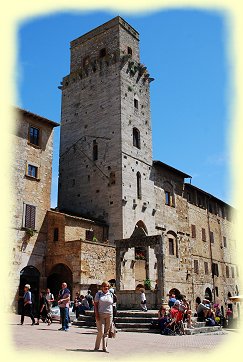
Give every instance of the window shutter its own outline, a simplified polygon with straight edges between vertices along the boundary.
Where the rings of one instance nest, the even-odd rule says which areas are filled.
[[[35,206],[26,204],[25,215],[25,227],[28,228],[35,229],[35,218],[36,208]]]
[[[205,228],[202,228],[202,240],[205,241],[206,241],[206,232]]]

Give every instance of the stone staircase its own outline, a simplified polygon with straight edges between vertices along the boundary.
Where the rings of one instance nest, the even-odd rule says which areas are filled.
[[[157,311],[149,311],[145,312],[139,311],[134,311],[118,310],[115,318],[114,319],[116,327],[118,331],[131,332],[144,332],[159,333],[158,329],[152,327],[152,320],[157,321]],[[222,326],[205,326],[205,322],[197,322],[195,317],[192,318],[194,328],[185,328],[185,335],[192,335],[202,333],[222,332]],[[86,311],[84,315],[80,315],[78,319],[73,322],[73,324],[82,327],[96,328],[94,315],[94,311]]]

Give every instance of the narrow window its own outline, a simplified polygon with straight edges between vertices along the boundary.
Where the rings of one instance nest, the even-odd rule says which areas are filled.
[[[232,278],[236,277],[235,276],[234,267],[232,265],[231,270]]]
[[[225,236],[223,238],[223,245],[226,249],[227,245],[227,240]]]
[[[87,230],[86,231],[86,240],[91,241],[93,240],[94,236],[94,231],[91,229]]]
[[[170,238],[169,239],[169,255],[174,255],[174,239]]]
[[[188,202],[192,202],[191,193],[187,192],[187,200]]]
[[[208,266],[208,262],[204,262],[204,265],[205,275],[209,274]]]
[[[210,242],[213,243],[214,243],[214,234],[211,230],[210,232]]]
[[[192,238],[196,238],[196,225],[191,224],[193,225],[191,225],[191,230]]]
[[[206,241],[206,232],[205,228],[202,228],[202,241]]]
[[[165,192],[165,204],[169,206],[170,206],[170,192],[166,191]]]
[[[215,293],[218,298],[219,293],[218,295],[218,288],[219,287],[215,286]]]
[[[38,174],[38,169],[37,167],[30,164],[28,164],[28,172],[27,170],[28,174],[27,172],[28,176],[30,176],[36,178],[37,178]]]
[[[226,264],[226,277],[229,278],[229,268]]]
[[[93,142],[93,161],[99,160],[98,159],[98,145],[95,139]]]
[[[54,241],[58,241],[59,237],[59,229],[58,228],[54,228],[53,233],[53,239]]]
[[[29,142],[32,144],[39,146],[39,139],[40,131],[39,129],[32,126],[30,126],[29,129]]]
[[[212,272],[213,276],[216,275],[214,276],[219,276],[218,265],[217,263],[213,263],[212,266]]]
[[[99,53],[99,57],[102,58],[106,56],[106,48],[102,48]]]
[[[25,216],[24,227],[28,228],[35,229],[35,221],[36,211],[36,207],[32,205],[26,204],[25,207]]]
[[[198,260],[194,260],[194,271],[197,275],[199,272],[199,267]]]
[[[111,172],[110,175],[110,184],[113,185],[116,183],[116,179],[115,172]]]
[[[132,55],[132,48],[131,47],[127,47],[127,53],[131,55]]]
[[[139,149],[140,149],[140,133],[138,129],[137,128],[133,128],[133,146]]]
[[[138,109],[138,99],[134,98],[134,108]]]
[[[137,198],[140,199],[142,198],[141,191],[141,176],[140,172],[137,172],[137,176],[136,174],[137,178]]]

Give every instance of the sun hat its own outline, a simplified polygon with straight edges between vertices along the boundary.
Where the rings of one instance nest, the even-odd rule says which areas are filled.
[[[30,289],[30,285],[29,284],[25,284],[25,287],[29,289]]]

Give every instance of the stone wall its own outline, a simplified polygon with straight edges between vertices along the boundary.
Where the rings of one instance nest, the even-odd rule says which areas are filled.
[[[50,205],[51,180],[52,176],[53,129],[57,124],[44,118],[20,109],[15,109],[15,115],[16,122],[15,133],[13,137],[14,162],[12,166],[12,186],[15,200],[13,206],[12,231],[13,239],[12,266],[10,271],[11,289],[11,293],[13,300],[13,308],[16,308],[18,297],[18,289],[20,281],[20,271],[27,266],[33,266],[44,276],[44,258],[46,243],[46,235],[45,218],[46,212]],[[35,232],[33,236],[29,236],[24,228],[25,224],[25,204],[36,206],[35,225]],[[31,126],[38,128],[40,133],[40,142],[38,146],[31,144],[29,138],[29,127]],[[32,177],[28,175],[28,164],[35,166],[38,170],[37,177]]]

